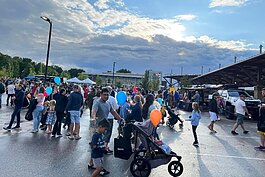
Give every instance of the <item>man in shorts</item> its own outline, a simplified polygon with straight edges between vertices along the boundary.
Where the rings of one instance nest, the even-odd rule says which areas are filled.
[[[70,114],[71,123],[70,126],[70,137],[67,137],[71,140],[75,140],[74,139],[78,140],[81,139],[80,134],[79,136],[80,128],[80,112],[83,105],[83,97],[79,90],[79,86],[78,85],[74,85],[73,90],[74,91],[70,94],[66,108],[66,109]],[[74,135],[75,132],[75,137]]]
[[[210,99],[209,107],[209,111],[211,123],[208,126],[209,129],[211,134],[216,133],[217,133],[214,129],[214,124],[217,120],[218,109],[217,102],[218,94],[216,93],[214,93],[211,100]]]
[[[240,125],[243,130],[244,135],[245,134],[248,134],[249,131],[246,130],[243,124],[244,118],[245,118],[245,114],[248,114],[246,115],[250,116],[246,107],[246,105],[244,101],[245,99],[245,95],[241,94],[240,97],[241,98],[237,100],[235,104],[235,110],[237,119],[235,124],[234,124],[233,128],[231,132],[231,134],[235,135],[239,135],[238,134],[236,131],[237,127]]]

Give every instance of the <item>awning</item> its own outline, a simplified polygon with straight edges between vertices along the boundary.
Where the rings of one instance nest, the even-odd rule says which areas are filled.
[[[71,83],[81,83],[81,81],[77,78],[76,77],[66,80],[66,82]]]
[[[85,84],[89,84],[93,85],[97,83],[93,81],[88,78],[79,82],[81,82],[81,83]]]

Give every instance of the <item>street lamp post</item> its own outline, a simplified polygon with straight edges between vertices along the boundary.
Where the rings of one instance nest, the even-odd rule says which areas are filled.
[[[114,89],[115,85],[114,87],[115,84],[115,75],[114,77],[115,71],[115,66],[116,62],[113,62],[113,75],[112,84]]]
[[[41,16],[40,18],[41,18],[49,23],[50,26],[49,31],[49,37],[48,42],[47,55],[46,59],[45,72],[44,84],[46,83],[47,75],[48,66],[49,56],[50,47],[51,37],[52,26],[52,22],[49,18],[45,16]]]

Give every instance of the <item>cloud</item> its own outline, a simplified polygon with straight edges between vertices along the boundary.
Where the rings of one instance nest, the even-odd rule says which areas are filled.
[[[197,40],[197,41],[208,45],[209,46],[211,46],[219,48],[228,49],[238,51],[244,51],[248,50],[247,47],[248,45],[243,41],[233,41],[235,40],[227,41],[223,41],[212,38],[211,38],[208,36],[200,36]]]
[[[51,47],[50,56],[51,63],[61,66],[66,69],[73,67],[78,67],[84,69],[88,72],[99,72],[111,70],[113,61],[117,61],[117,69],[126,68],[135,72],[142,73],[147,69],[162,71],[166,73],[171,69],[176,72],[182,65],[184,68],[184,73],[199,73],[202,65],[206,67],[217,68],[220,61],[223,65],[228,64],[232,61],[234,56],[243,57],[257,52],[253,50],[249,50],[249,44],[242,40],[235,40],[227,41],[221,40],[205,35],[198,36],[185,34],[187,30],[182,21],[196,20],[197,16],[190,14],[175,15],[171,18],[164,18],[156,19],[149,17],[143,17],[128,10],[122,0],[117,1],[113,0],[100,0],[93,4],[85,0],[77,0],[73,1],[67,0],[36,0],[32,1],[24,0],[2,0],[0,10],[0,31],[0,52],[14,56],[18,56],[31,58],[39,62],[45,61],[46,55],[49,25],[48,23],[40,19],[40,15],[46,15],[52,20],[53,24]]]
[[[198,16],[191,14],[188,14],[184,15],[178,15],[174,17],[179,20],[183,20],[190,21],[196,18]]]
[[[212,0],[210,4],[209,5],[210,8],[220,7],[231,6],[241,6],[245,5],[248,1],[249,0]]]

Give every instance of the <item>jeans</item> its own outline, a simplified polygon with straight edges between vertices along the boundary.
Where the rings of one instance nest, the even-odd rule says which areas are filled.
[[[20,115],[21,107],[15,106],[13,113],[12,113],[10,122],[8,126],[10,128],[11,128],[15,118],[17,115],[17,123],[16,127],[20,127]]]
[[[33,112],[33,128],[34,130],[38,130],[40,121],[40,117],[42,110],[43,112],[44,107],[42,106],[36,106],[36,107]]]
[[[113,119],[107,119],[109,123],[110,126],[106,131],[104,135],[105,142],[108,143],[110,142],[111,134],[112,136],[113,124]]]

